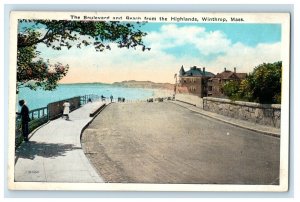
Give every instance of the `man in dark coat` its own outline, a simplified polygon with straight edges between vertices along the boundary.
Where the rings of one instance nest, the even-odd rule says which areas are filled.
[[[19,104],[21,107],[21,111],[19,114],[17,111],[17,114],[21,116],[22,126],[22,133],[25,141],[28,141],[29,129],[28,124],[30,120],[29,115],[29,108],[25,105],[25,101],[20,99]]]

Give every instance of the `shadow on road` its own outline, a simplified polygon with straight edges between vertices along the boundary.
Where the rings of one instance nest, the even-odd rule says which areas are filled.
[[[16,151],[16,161],[20,158],[30,159],[33,160],[36,156],[40,156],[46,158],[51,158],[61,156],[65,156],[65,153],[72,150],[77,149],[82,149],[79,147],[75,147],[75,145],[71,144],[64,144],[46,143],[40,142],[30,141],[22,144]]]

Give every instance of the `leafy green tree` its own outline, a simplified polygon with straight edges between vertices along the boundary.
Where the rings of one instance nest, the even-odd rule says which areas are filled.
[[[138,28],[143,24],[137,23],[108,22],[98,21],[79,21],[57,20],[19,20],[19,26],[17,50],[17,87],[24,86],[34,89],[40,87],[45,90],[52,90],[56,88],[57,82],[67,74],[69,66],[60,63],[52,64],[44,59],[39,57],[40,54],[37,50],[37,44],[44,44],[48,47],[58,51],[64,48],[69,49],[73,47],[80,48],[83,46],[94,46],[95,51],[101,52],[105,50],[112,50],[108,43],[112,42],[117,43],[119,48],[132,48],[141,47],[142,51],[149,50],[143,43],[142,39],[146,34]]]
[[[56,88],[57,83],[61,78],[67,74],[69,66],[65,64],[65,66],[60,63],[57,63],[53,65],[50,64],[49,61],[45,62],[42,58],[38,58],[39,53],[36,50],[36,46],[29,46],[22,48],[18,48],[17,61],[17,91],[20,86],[30,87],[28,88],[36,90],[38,86],[46,90],[51,90]]]
[[[263,103],[280,103],[281,95],[281,91],[282,69],[282,63],[280,60],[279,62],[271,63],[264,63],[256,67],[255,68],[252,74],[247,78],[247,82],[245,86],[244,93],[248,94],[249,99],[256,102]]]
[[[239,88],[238,95],[240,99],[240,100],[249,101],[253,101],[251,102],[256,101],[253,98],[253,90],[252,86],[254,85],[253,82],[253,78],[252,74],[249,74],[247,78],[247,79],[241,81]]]
[[[236,100],[240,98],[239,93],[240,83],[238,81],[232,80],[231,81],[227,81],[223,86],[223,93],[231,99],[234,100]]]

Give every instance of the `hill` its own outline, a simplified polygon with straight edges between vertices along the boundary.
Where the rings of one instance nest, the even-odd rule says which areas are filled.
[[[115,82],[111,85],[114,85],[122,87],[139,88],[144,88],[159,89],[163,89],[174,90],[174,84],[166,83],[157,83],[150,81],[142,81],[128,80],[130,81]]]

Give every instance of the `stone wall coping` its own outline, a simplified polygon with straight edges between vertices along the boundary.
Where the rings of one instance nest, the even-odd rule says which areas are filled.
[[[182,96],[180,95],[185,96],[191,96],[199,98],[202,98],[198,95],[196,95],[192,93],[188,93],[184,92],[182,93],[176,93],[177,96]]]
[[[233,104],[242,106],[251,107],[262,108],[266,108],[281,109],[281,104],[263,104],[251,102],[239,101],[233,101],[229,99],[220,98],[208,97],[203,97],[203,100],[213,101],[217,102]]]
[[[215,101],[218,102],[229,103],[234,104],[234,101],[232,101],[228,99],[221,98],[209,97],[203,97],[203,100]]]

